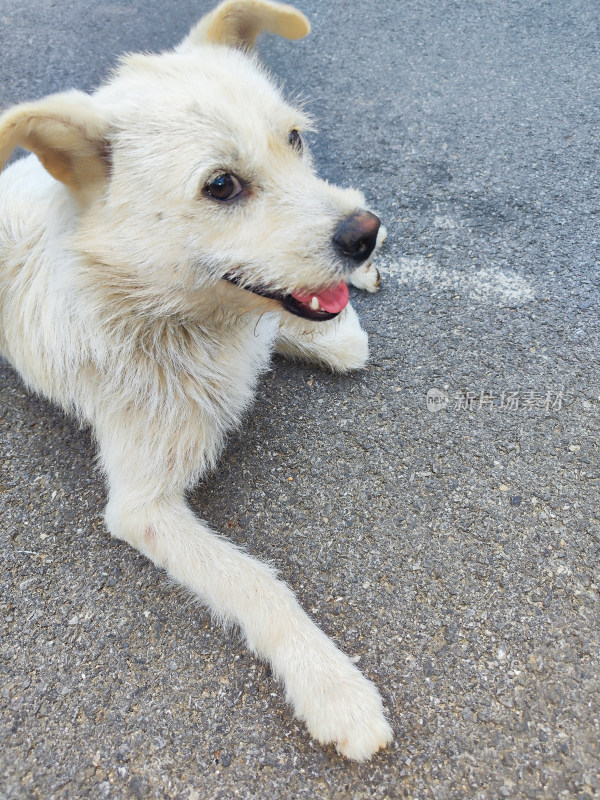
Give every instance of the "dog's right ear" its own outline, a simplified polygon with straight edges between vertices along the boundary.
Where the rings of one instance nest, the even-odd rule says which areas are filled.
[[[0,117],[0,169],[10,156],[13,150],[19,146],[34,152],[48,172],[55,178],[63,183],[82,201],[89,199],[96,190],[105,184],[110,167],[109,149],[106,137],[108,125],[89,95],[75,90],[50,96],[40,101],[18,105]]]
[[[200,20],[178,47],[177,51],[185,51],[204,44],[221,44],[246,49],[252,49],[259,34],[264,30],[292,40],[301,39],[310,32],[310,23],[302,13],[291,5],[265,0],[226,0]]]

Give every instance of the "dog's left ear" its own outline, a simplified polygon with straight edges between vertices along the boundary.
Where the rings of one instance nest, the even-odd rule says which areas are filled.
[[[66,185],[80,201],[88,201],[94,193],[105,184],[110,167],[108,144],[106,138],[108,124],[89,95],[76,90],[49,96],[40,101],[21,104],[7,111],[0,119],[0,169],[16,147],[22,147],[35,153],[45,168],[52,176]]]
[[[246,49],[252,49],[259,34],[264,30],[292,40],[301,39],[310,32],[310,23],[302,13],[291,5],[265,0],[227,0],[201,19],[176,50],[187,50],[203,44],[221,44]]]

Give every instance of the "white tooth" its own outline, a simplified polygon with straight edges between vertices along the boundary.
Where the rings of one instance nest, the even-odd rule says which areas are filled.
[[[315,296],[313,296],[309,304],[311,309],[316,311],[320,309],[320,304],[318,298]]]

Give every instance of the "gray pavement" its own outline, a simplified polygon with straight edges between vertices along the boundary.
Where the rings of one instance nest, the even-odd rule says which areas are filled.
[[[371,336],[373,359],[366,373],[341,378],[278,361],[264,379],[244,432],[233,437],[216,473],[200,486],[191,501],[202,517],[253,553],[274,563],[316,620],[381,688],[396,735],[394,746],[365,765],[354,765],[311,742],[287,707],[268,669],[245,651],[235,631],[224,632],[182,592],[135,552],[109,538],[101,522],[105,494],[88,433],[24,389],[9,367],[0,363],[0,524],[3,556],[0,657],[0,798],[81,798],[406,798],[413,800],[600,797],[600,347],[598,254],[600,247],[600,6],[593,0],[384,0],[369,4],[340,0],[298,0],[314,25],[310,38],[295,44],[265,37],[259,46],[264,59],[292,93],[301,91],[320,122],[313,149],[323,176],[363,188],[391,231],[381,262],[385,281],[379,296],[356,295],[355,302]],[[210,4],[203,0],[72,3],[0,0],[0,107],[69,87],[92,89],[124,50],[155,50],[174,45]]]

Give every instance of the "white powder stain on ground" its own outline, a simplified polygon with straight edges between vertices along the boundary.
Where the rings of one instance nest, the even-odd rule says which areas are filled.
[[[530,284],[518,274],[509,270],[495,270],[484,268],[473,268],[472,271],[440,268],[436,263],[428,259],[403,257],[392,262],[388,257],[378,261],[377,265],[383,275],[396,280],[399,285],[417,286],[424,283],[446,290],[451,290],[462,296],[466,296],[476,302],[495,302],[504,305],[518,304],[534,301],[535,295]]]

